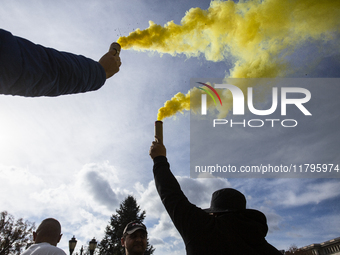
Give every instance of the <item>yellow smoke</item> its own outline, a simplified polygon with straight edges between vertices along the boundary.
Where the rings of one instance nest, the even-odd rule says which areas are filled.
[[[332,0],[265,0],[241,1],[237,3],[230,1],[221,1],[215,0],[210,3],[210,7],[206,10],[195,8],[190,9],[182,19],[180,26],[171,21],[163,26],[158,25],[150,20],[148,29],[142,30],[137,29],[126,37],[120,37],[118,41],[123,49],[132,49],[142,51],[149,50],[173,55],[184,54],[188,57],[197,57],[203,54],[207,60],[214,61],[233,60],[233,67],[229,72],[229,77],[238,78],[284,77],[289,70],[289,66],[285,60],[297,47],[310,40],[331,40],[339,33],[340,23],[340,1]],[[170,116],[179,111],[189,110],[188,102],[195,100],[194,95],[200,98],[200,94],[194,89],[185,94],[178,93],[161,108],[158,115],[160,119]],[[193,103],[190,104],[194,112]],[[242,90],[246,89],[240,85]]]

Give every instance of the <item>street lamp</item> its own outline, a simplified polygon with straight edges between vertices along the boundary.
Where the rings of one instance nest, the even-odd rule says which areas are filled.
[[[74,235],[73,238],[72,237],[69,241],[69,247],[70,255],[72,255],[73,252],[76,246],[77,242],[77,241]]]
[[[90,255],[93,255],[94,253],[94,249],[95,251],[97,244],[97,242],[94,237],[89,243]]]

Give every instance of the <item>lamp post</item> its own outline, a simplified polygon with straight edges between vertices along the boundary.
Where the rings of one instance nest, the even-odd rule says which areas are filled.
[[[95,251],[97,244],[97,242],[94,237],[89,243],[89,245],[90,255],[93,255],[94,253],[94,249]]]
[[[77,241],[74,235],[69,241],[69,247],[70,255],[72,255],[73,252],[77,243]]]

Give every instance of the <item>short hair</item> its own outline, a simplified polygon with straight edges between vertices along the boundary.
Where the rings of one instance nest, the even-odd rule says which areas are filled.
[[[43,220],[36,231],[37,236],[38,236],[41,238],[52,240],[58,240],[60,236],[61,232],[61,226],[58,220],[57,220],[53,218],[48,218]]]

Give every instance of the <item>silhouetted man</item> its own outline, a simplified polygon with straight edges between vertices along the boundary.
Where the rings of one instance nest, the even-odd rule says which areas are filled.
[[[160,197],[165,207],[175,226],[183,238],[186,248],[187,254],[192,255],[262,255],[282,255],[279,251],[268,243],[265,239],[268,229],[265,215],[257,210],[246,209],[246,200],[243,194],[235,190],[230,188],[219,190],[213,193],[210,208],[204,210],[189,202],[176,179],[170,170],[170,166],[166,157],[166,149],[161,141],[156,136],[156,140],[152,144],[149,153],[154,162],[153,170],[156,187]]]
[[[29,247],[26,251],[21,254],[24,255],[67,255],[64,251],[57,247],[56,247],[60,240],[62,236],[61,231],[61,226],[57,219],[49,218],[42,221],[37,230],[33,232],[33,236],[34,244]]]

